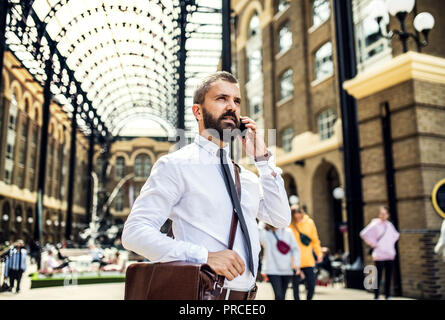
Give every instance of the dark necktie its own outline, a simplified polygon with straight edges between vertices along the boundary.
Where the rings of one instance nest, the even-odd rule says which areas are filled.
[[[254,265],[253,266],[252,252],[250,238],[245,220],[244,219],[239,199],[237,194],[236,189],[229,167],[227,163],[226,152],[224,149],[220,149],[219,152],[222,167],[223,171],[224,180],[226,184],[227,189],[231,191],[229,193],[231,198],[235,213],[236,213],[239,221],[242,232],[244,236],[247,247],[248,255],[248,266],[251,273],[255,278]]]

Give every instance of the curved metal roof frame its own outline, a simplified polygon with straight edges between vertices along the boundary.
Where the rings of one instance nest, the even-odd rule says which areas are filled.
[[[170,123],[166,121],[163,117],[159,117],[150,113],[145,112],[147,111],[138,111],[136,112],[132,112],[126,115],[118,122],[114,128],[113,132],[112,132],[114,136],[118,136],[122,129],[125,128],[128,123],[136,119],[145,119],[154,121],[158,123],[166,132],[169,137],[174,137],[176,133],[175,127],[172,127]]]
[[[32,1],[20,1],[15,0],[10,1],[6,27],[5,40],[6,45],[31,73],[36,81],[43,87],[47,79],[46,66],[50,60],[53,69],[51,83],[51,91],[55,97],[62,93],[68,101],[74,102],[75,106],[71,106],[67,109],[73,110],[75,107],[80,114],[82,120],[78,126],[88,134],[92,131],[97,131],[103,137],[110,135],[107,127],[102,121],[88,100],[86,93],[82,91],[80,84],[74,76],[74,72],[66,65],[66,59],[55,49],[55,44],[51,39],[35,13],[31,8]],[[80,103],[86,103],[88,108],[81,108]]]
[[[131,110],[162,118],[173,127],[184,121],[184,107],[179,107],[181,99],[190,100],[191,88],[194,78],[216,71],[220,56],[221,29],[220,0],[135,0],[129,1],[107,0],[8,0],[12,4],[6,37],[8,46],[42,86],[46,79],[45,64],[50,58],[54,61],[51,90],[54,97],[69,102],[63,107],[71,115],[75,108],[79,113],[77,118],[82,120],[79,126],[87,132],[98,131],[104,136],[115,132],[114,127],[126,122],[123,115],[131,117]],[[188,129],[197,124],[189,113],[185,118],[191,124],[184,127]],[[181,93],[181,83],[185,83],[185,98]],[[186,56],[191,62],[182,67]],[[189,76],[186,81],[179,73]],[[184,44],[187,39],[187,46],[183,52]],[[211,41],[203,45],[202,40]]]
[[[137,1],[125,3],[125,7],[116,1],[66,1],[52,1],[51,6],[47,0],[35,0],[33,7],[40,19],[46,23],[46,28],[52,39],[58,43],[57,48],[67,59],[67,63],[75,72],[75,77],[82,80],[82,87],[97,110],[103,115],[109,114],[108,109],[119,113],[121,99],[114,99],[116,89],[121,94],[128,95],[135,106],[138,99],[134,95],[132,82],[141,83],[133,79],[150,70],[156,75],[164,75],[151,84],[152,90],[144,97],[147,101],[146,105],[160,108],[174,104],[172,91],[164,89],[174,87],[176,80],[173,76],[176,57],[172,49],[177,45],[174,39],[176,32],[173,19],[175,10],[173,6],[169,8],[160,1]],[[111,128],[111,122],[104,116],[105,123]],[[96,84],[100,85],[100,90],[96,89]],[[121,81],[120,85],[115,85],[117,81]],[[175,121],[173,116],[169,121]]]

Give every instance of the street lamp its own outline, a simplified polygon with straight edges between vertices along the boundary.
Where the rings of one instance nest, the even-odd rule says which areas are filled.
[[[22,217],[21,216],[17,216],[16,218],[16,222],[19,223],[23,222],[22,221]]]
[[[29,217],[27,220],[29,224],[32,224],[34,220],[32,217]]]
[[[299,203],[299,199],[298,196],[294,195],[292,195],[289,197],[289,201],[290,205],[295,205]]]
[[[338,200],[339,200],[343,199],[345,194],[344,189],[340,187],[336,187],[333,191],[332,193],[334,198]]]
[[[9,220],[9,216],[6,214],[4,214],[2,218],[3,218],[3,221],[8,221]]]
[[[405,18],[413,9],[415,4],[415,0],[387,0],[386,3],[382,0],[375,0],[371,3],[370,8],[372,17],[377,21],[379,28],[380,36],[390,40],[394,35],[398,36],[402,43],[404,53],[408,52],[407,41],[410,37],[416,41],[419,52],[421,47],[424,47],[428,45],[428,35],[430,31],[434,26],[435,22],[434,18],[429,12],[423,12],[416,15],[413,23],[416,30],[423,34],[423,42],[418,35],[406,31],[405,22]],[[382,30],[381,25],[382,20],[387,22],[389,19],[388,12],[399,20],[400,24],[400,30],[395,29],[385,34]]]

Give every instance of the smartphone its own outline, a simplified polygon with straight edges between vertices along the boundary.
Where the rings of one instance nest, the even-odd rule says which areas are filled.
[[[244,138],[245,138],[246,132],[247,134],[247,130],[248,128],[244,125],[246,124],[242,122],[240,118],[240,126],[239,128],[241,132],[241,137]]]

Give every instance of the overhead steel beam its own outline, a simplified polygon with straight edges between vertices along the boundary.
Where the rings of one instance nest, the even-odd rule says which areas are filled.
[[[53,75],[53,58],[55,47],[50,45],[50,53],[49,57],[45,63],[46,64],[45,71],[47,76],[43,90],[43,95],[44,99],[42,109],[42,123],[40,137],[39,164],[37,187],[36,216],[36,220],[34,233],[35,239],[41,242],[42,232],[42,227],[44,204],[43,202],[45,193],[46,174],[47,164],[48,137],[49,133],[50,110],[51,98],[52,100],[51,86]]]

